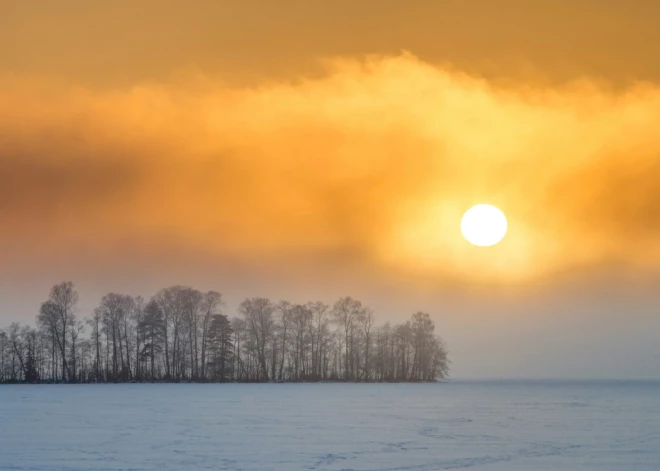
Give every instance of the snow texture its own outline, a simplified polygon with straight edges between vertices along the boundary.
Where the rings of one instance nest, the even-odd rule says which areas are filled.
[[[429,470],[547,471],[567,470],[586,471],[660,471],[660,383],[642,382],[451,382],[439,384],[221,384],[29,385],[0,386],[0,470],[70,471],[79,470],[268,470],[337,470],[420,471]]]

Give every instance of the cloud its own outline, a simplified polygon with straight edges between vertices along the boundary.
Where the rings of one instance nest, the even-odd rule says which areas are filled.
[[[655,242],[660,234],[660,88],[644,83],[620,92],[586,79],[560,88],[517,83],[497,84],[447,68],[435,67],[406,54],[400,56],[329,60],[324,77],[263,84],[252,88],[230,87],[213,78],[198,76],[166,83],[143,83],[131,88],[99,91],[35,78],[4,76],[0,81],[0,211],[4,255],[18,263],[34,264],[55,251],[76,259],[76,253],[98,254],[111,265],[130,247],[157,255],[177,251],[249,261],[265,260],[292,265],[318,263],[318,269],[349,263],[374,271],[388,271],[398,277],[486,282],[531,280],[574,268],[615,262],[654,270],[660,263],[660,250]],[[510,231],[504,242],[489,250],[475,249],[462,240],[458,229],[461,212],[481,201],[500,206],[510,219]]]

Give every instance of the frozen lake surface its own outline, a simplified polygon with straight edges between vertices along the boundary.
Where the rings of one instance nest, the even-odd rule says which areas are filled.
[[[68,385],[0,386],[0,469],[52,471],[95,470],[380,470],[448,470],[529,471],[587,470],[600,471],[660,471],[660,383],[626,382],[451,382],[442,384],[252,384]]]

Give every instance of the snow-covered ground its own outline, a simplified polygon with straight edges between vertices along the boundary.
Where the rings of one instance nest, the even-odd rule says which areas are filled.
[[[552,471],[565,470],[624,471],[660,471],[660,383],[492,382],[453,382],[441,384],[376,384],[72,385],[0,386],[0,469],[54,471],[91,470],[427,470]]]

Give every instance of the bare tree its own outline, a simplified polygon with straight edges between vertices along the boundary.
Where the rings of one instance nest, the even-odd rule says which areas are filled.
[[[283,378],[285,360],[287,353],[287,344],[289,328],[292,316],[292,309],[293,307],[291,303],[287,301],[280,301],[276,307],[276,311],[278,315],[279,333],[279,342],[280,346],[279,353],[279,358],[280,362],[277,377],[281,381]]]
[[[260,380],[267,381],[269,377],[266,354],[266,347],[269,343],[274,333],[274,320],[273,318],[274,308],[270,300],[266,298],[257,297],[247,299],[242,302],[239,307],[239,313],[245,318],[248,331],[255,345],[261,375]]]
[[[352,370],[353,363],[352,354],[353,335],[359,316],[362,315],[364,309],[361,302],[349,297],[345,297],[338,300],[334,305],[332,309],[333,320],[342,328],[344,335],[345,357],[344,380],[350,380],[355,378]]]
[[[68,329],[75,324],[75,311],[78,301],[78,294],[73,283],[69,281],[53,286],[50,292],[49,299],[42,311],[47,319],[46,322],[53,325],[49,326],[55,335],[61,354],[61,368],[62,380],[66,381],[69,376],[67,364],[67,349],[66,349]]]
[[[112,372],[111,377],[113,381],[123,381],[132,379],[129,325],[130,316],[134,309],[135,301],[131,296],[117,293],[110,293],[102,297],[99,307],[102,313],[102,317],[107,341],[108,349],[111,349]]]
[[[0,332],[0,381],[137,381],[150,380],[199,381],[304,381],[333,380],[356,381],[434,381],[447,375],[449,371],[448,353],[442,339],[436,335],[434,321],[428,313],[416,312],[404,323],[376,327],[374,312],[358,300],[348,297],[341,298],[331,307],[321,302],[298,304],[282,301],[275,305],[267,298],[258,297],[245,299],[238,308],[239,317],[229,318],[222,312],[222,297],[216,290],[203,293],[190,287],[174,286],[161,290],[145,304],[142,298],[116,293],[106,294],[84,324],[77,321],[74,314],[78,296],[71,282],[53,286],[48,300],[41,305],[37,318],[38,329],[13,324]],[[89,336],[84,338],[83,325],[89,326]]]
[[[6,362],[7,356],[8,342],[7,333],[3,330],[0,329],[0,382],[4,382],[7,378],[6,367],[7,367]]]
[[[103,309],[99,307],[96,307],[93,312],[92,317],[87,320],[87,324],[91,327],[91,337],[94,347],[94,355],[95,359],[94,363],[95,373],[94,377],[96,382],[101,381],[102,376],[101,371],[101,337],[102,329]]]
[[[365,350],[365,354],[363,372],[363,379],[369,381],[371,378],[370,361],[371,349],[370,351],[371,343],[371,331],[375,321],[373,311],[369,308],[365,308],[362,313],[359,319],[360,324],[364,338]]]

